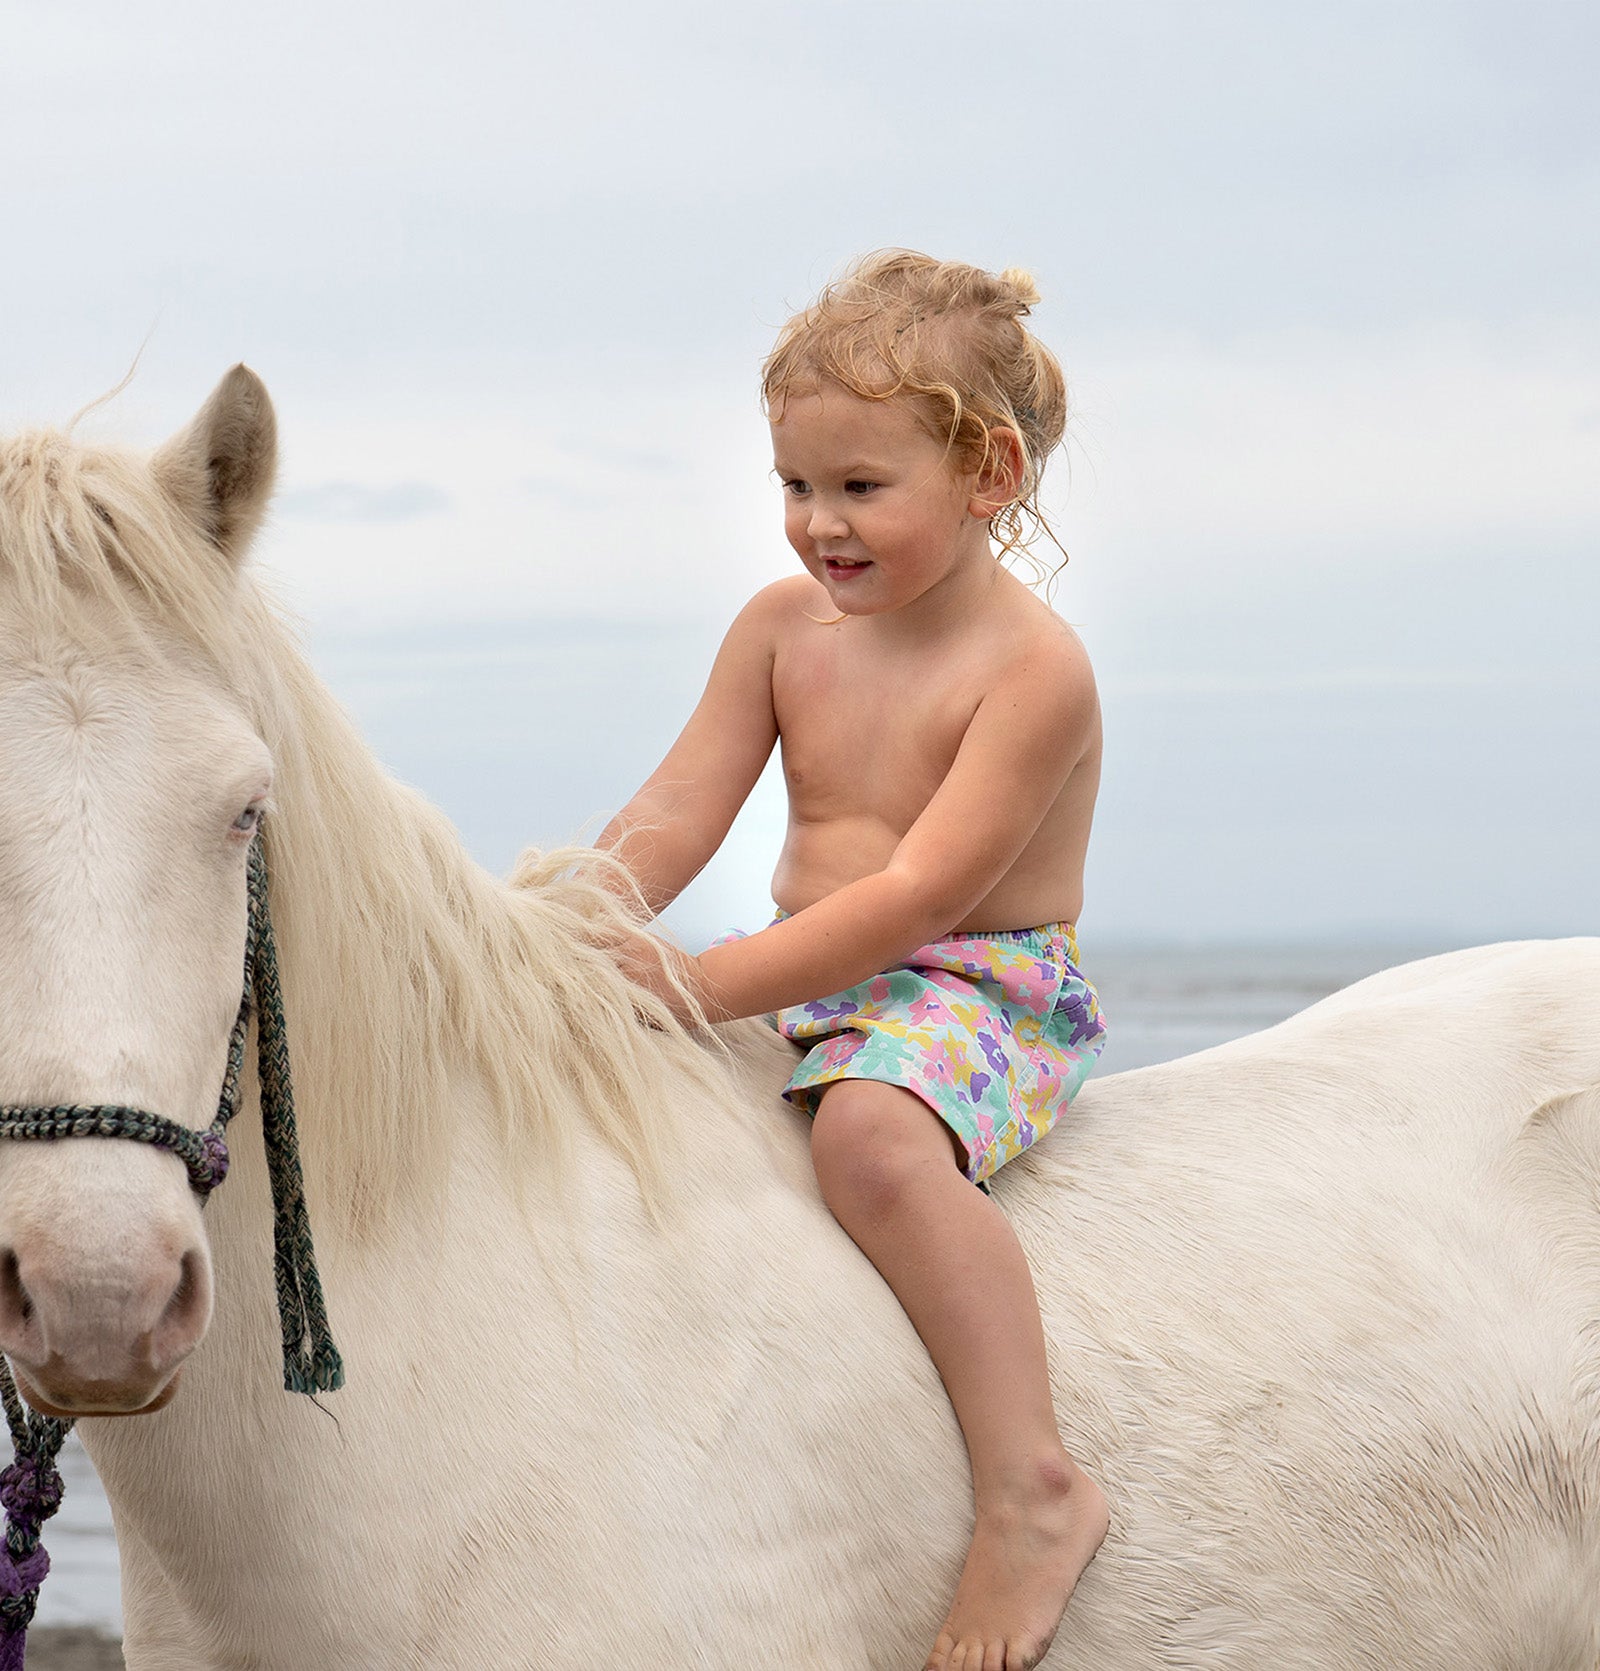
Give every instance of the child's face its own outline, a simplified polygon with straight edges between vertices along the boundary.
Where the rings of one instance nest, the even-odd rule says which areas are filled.
[[[985,510],[976,504],[976,476],[954,468],[945,446],[931,437],[904,401],[868,401],[830,383],[815,391],[786,396],[771,423],[776,470],[785,490],[785,533],[808,571],[826,587],[837,609],[848,615],[878,614],[905,606],[977,563],[992,562]]]

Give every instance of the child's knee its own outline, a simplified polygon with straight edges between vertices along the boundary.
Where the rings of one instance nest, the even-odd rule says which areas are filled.
[[[811,1138],[813,1163],[824,1198],[838,1216],[852,1209],[880,1214],[893,1209],[907,1194],[925,1184],[931,1168],[948,1169],[955,1159],[952,1137],[930,1108],[913,1094],[898,1087],[867,1081],[840,1081],[827,1090],[814,1117]]]

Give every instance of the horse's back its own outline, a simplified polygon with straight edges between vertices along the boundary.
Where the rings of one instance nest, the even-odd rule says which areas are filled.
[[[1542,1110],[1600,1087],[1600,937],[1484,946],[1409,963],[1368,977],[1268,1029],[1168,1063],[1089,1081],[1062,1127],[1062,1135],[1006,1170],[1007,1183],[1029,1174],[1076,1192],[1114,1190],[1120,1175],[1173,1166],[1230,1172],[1245,1187],[1270,1188],[1314,1160],[1357,1173],[1414,1157],[1442,1181],[1497,1172],[1516,1143],[1540,1140]],[[1029,1194],[1047,1218],[1058,1208],[1047,1198]]]
[[[1118,1527],[1070,1613],[1051,1665],[1438,1666],[1593,1671],[1600,1648],[1600,1436],[1600,1214],[1600,940],[1481,948],[1382,973],[1263,1033],[1178,1062],[1093,1082],[1048,1145],[1007,1168],[1000,1194],[1030,1254],[1054,1348],[1064,1432],[1103,1478]]]

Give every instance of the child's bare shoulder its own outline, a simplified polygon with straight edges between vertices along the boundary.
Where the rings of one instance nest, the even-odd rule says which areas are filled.
[[[996,661],[993,688],[1023,683],[1035,690],[1050,689],[1062,697],[1080,702],[1094,699],[1095,683],[1090,659],[1081,639],[1069,624],[1019,582],[1015,582],[1015,592],[1008,596],[1002,624],[1004,652]]]
[[[735,626],[747,631],[772,635],[780,634],[808,621],[815,622],[819,606],[826,611],[828,603],[825,590],[807,574],[786,577],[766,585],[753,595],[738,617]]]

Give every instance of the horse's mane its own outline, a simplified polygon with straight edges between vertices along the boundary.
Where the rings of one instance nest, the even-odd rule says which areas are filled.
[[[396,1199],[421,1199],[444,1178],[464,1099],[487,1097],[503,1160],[515,1177],[541,1161],[558,1168],[569,1159],[574,1122],[588,1125],[631,1165],[647,1189],[659,1178],[672,1105],[688,1091],[725,1102],[732,1087],[717,1052],[687,1034],[624,976],[601,946],[606,936],[640,922],[599,855],[581,848],[525,856],[510,887],[473,863],[444,814],[386,774],[306,662],[286,621],[248,570],[240,574],[171,504],[137,455],[82,446],[45,430],[0,445],[0,575],[24,632],[170,657],[175,645],[211,668],[242,704],[275,758],[275,783],[264,835],[304,1142],[324,1196],[342,1197],[354,1229],[381,1221]]]

